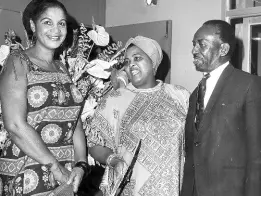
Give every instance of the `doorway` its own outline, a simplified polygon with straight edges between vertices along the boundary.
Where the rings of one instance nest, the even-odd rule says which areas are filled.
[[[254,75],[261,76],[261,0],[222,0],[222,4],[223,18],[225,20],[235,27],[235,31],[237,39],[237,47],[232,59],[232,64],[237,68],[241,69]]]
[[[261,17],[257,16],[259,17],[251,17],[232,19],[230,23],[235,27],[235,31],[237,39],[237,44],[235,52],[233,55],[232,59],[232,63],[236,68],[241,69],[254,75],[256,75],[261,76]]]

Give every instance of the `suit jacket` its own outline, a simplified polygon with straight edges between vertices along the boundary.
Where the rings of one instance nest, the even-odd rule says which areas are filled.
[[[232,65],[228,65],[221,75],[214,89],[205,109],[203,118],[197,131],[194,123],[196,108],[196,93],[197,89],[191,94],[188,113],[186,121],[185,131],[186,157],[184,169],[184,176],[181,195],[193,195],[193,185],[195,185],[198,195],[261,195],[261,82],[259,77],[255,76],[234,68]]]

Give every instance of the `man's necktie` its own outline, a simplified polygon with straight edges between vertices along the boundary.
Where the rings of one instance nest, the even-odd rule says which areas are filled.
[[[206,73],[200,82],[198,86],[197,97],[196,109],[195,124],[197,130],[199,129],[199,125],[202,119],[204,112],[204,100],[206,89],[206,83],[207,79],[211,76],[210,75],[208,72],[207,75]]]

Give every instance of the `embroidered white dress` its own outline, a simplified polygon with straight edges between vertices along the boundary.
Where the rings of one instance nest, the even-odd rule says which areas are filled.
[[[151,195],[155,196],[162,195],[179,195],[182,182],[184,158],[184,127],[188,106],[189,92],[180,86],[175,86],[158,81],[158,85],[150,89],[137,89],[130,84],[126,88],[110,92],[100,105],[95,114],[92,122],[91,129],[87,137],[89,146],[100,145],[106,146],[114,150],[114,152],[121,155],[129,165],[140,138],[142,141],[141,148],[132,175],[131,180],[126,186],[122,195]]]

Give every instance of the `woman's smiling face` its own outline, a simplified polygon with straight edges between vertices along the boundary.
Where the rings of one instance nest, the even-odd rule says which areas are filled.
[[[36,44],[41,45],[49,49],[55,49],[59,47],[62,44],[66,37],[67,33],[67,27],[66,18],[64,13],[62,9],[57,7],[50,7],[42,14],[36,22],[36,25],[31,19],[31,27],[36,36],[37,41]]]
[[[152,61],[148,55],[142,50],[138,47],[134,45],[133,45],[128,48],[127,49],[125,56],[125,60],[126,64],[125,69],[129,78],[131,82],[134,87],[142,89],[151,88],[152,84],[154,84],[155,80],[154,72],[153,67]]]

